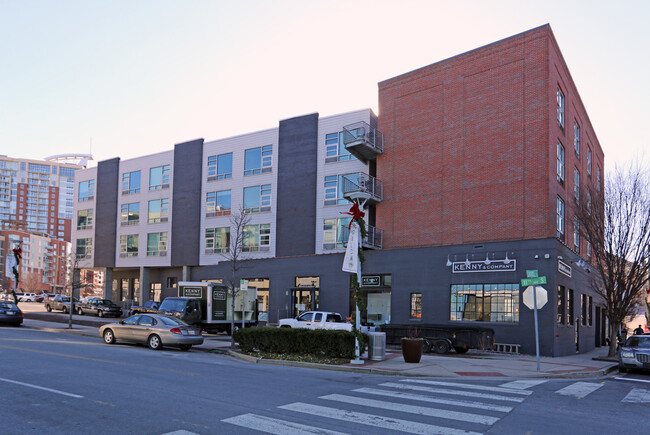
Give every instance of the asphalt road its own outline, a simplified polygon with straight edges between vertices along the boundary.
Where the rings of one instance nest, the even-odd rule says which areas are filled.
[[[434,433],[559,434],[642,433],[650,426],[650,376],[643,374],[614,375],[600,379],[534,380],[453,380],[370,375],[289,367],[251,364],[225,355],[193,351],[164,350],[158,352],[136,345],[104,345],[99,338],[79,337],[22,328],[0,327],[0,418],[3,434],[43,433],[143,434],[192,433],[259,433],[256,428],[271,433],[321,433],[384,434],[401,432],[430,434]]]

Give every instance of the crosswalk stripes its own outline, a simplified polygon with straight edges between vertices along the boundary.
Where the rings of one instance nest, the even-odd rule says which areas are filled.
[[[407,379],[402,382],[406,382],[422,384],[440,386],[462,388],[469,389],[486,391],[507,393],[523,395],[529,395],[533,393],[530,391],[524,390],[520,390],[505,388],[489,386],[468,384],[462,384],[447,382],[426,380],[416,379]]]
[[[597,390],[604,385],[600,383],[576,382],[572,384],[555,392],[557,394],[568,396],[573,396],[578,398],[582,398]]]
[[[633,388],[621,402],[638,403],[643,403],[650,402],[650,390],[648,390],[637,388]]]
[[[345,433],[328,430],[306,425],[277,419],[253,414],[245,414],[222,420],[221,421],[239,426],[257,430],[272,434],[283,435],[289,433],[293,435],[305,435],[309,434],[330,435],[342,435]]]
[[[510,382],[500,385],[500,387],[512,389],[522,389],[522,390],[530,388],[548,382],[548,380],[529,379],[527,380],[519,380]]]
[[[524,401],[525,398],[521,397],[512,397],[501,395],[483,393],[479,393],[468,391],[460,391],[441,388],[435,388],[417,385],[405,385],[392,382],[379,384],[381,386],[386,387],[390,387],[402,390],[410,390],[433,393],[439,394],[460,396],[476,398],[515,402],[520,403]]]

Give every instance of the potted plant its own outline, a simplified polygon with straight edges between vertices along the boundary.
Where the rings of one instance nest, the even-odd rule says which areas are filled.
[[[401,339],[402,354],[406,363],[419,363],[423,352],[423,347],[425,340],[419,337],[419,332],[418,328],[414,327],[408,329],[408,336]]]

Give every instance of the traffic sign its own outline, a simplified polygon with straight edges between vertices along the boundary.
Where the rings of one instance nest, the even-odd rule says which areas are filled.
[[[528,286],[526,290],[523,293],[523,302],[528,308],[533,309],[535,308],[534,299],[536,298],[537,305],[537,309],[541,309],[548,301],[548,293],[543,287],[539,286]],[[535,292],[536,294],[532,293]]]
[[[538,270],[526,270],[527,279],[528,278],[536,278],[540,275],[538,275]]]
[[[241,279],[240,282],[240,287],[241,291],[242,291],[246,292],[248,289],[248,280],[244,279]]]
[[[524,287],[539,285],[543,284],[547,284],[546,278],[547,277],[543,276],[542,277],[530,278],[521,279],[521,286]]]

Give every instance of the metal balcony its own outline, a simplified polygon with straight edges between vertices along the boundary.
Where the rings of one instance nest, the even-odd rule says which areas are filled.
[[[343,197],[353,202],[358,201],[362,203],[360,205],[380,203],[383,199],[383,183],[374,177],[364,173],[354,173],[345,175],[342,178],[342,187]]]
[[[352,124],[343,127],[343,142],[346,149],[359,160],[365,163],[369,160],[375,160],[377,155],[383,153],[383,134],[365,122],[362,121]]]
[[[362,241],[362,247],[369,249],[376,249],[374,250],[382,249],[383,235],[383,230],[375,228],[374,226],[366,225],[367,234]],[[343,245],[347,245],[347,241],[349,236],[349,231],[346,226],[343,230],[342,239],[345,241]]]

